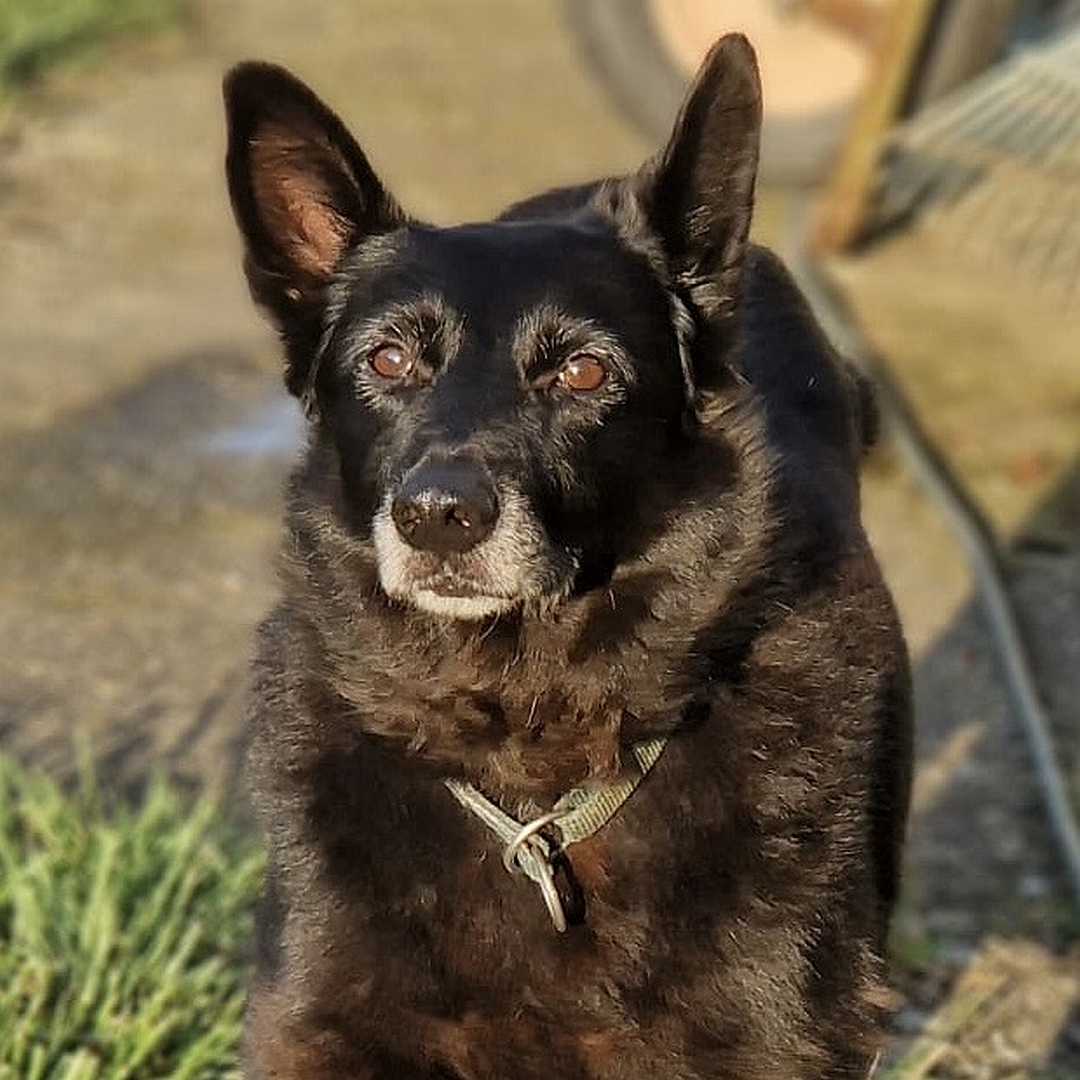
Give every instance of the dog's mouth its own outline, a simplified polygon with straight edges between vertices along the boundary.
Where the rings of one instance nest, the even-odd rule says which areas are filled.
[[[465,594],[460,592],[448,593],[417,587],[410,593],[409,599],[415,606],[432,614],[458,619],[475,620],[492,617],[507,612],[519,602],[512,598],[487,595],[477,592]]]
[[[435,614],[464,619],[476,619],[488,617],[506,612],[520,602],[518,597],[493,592],[485,584],[444,565],[434,574],[414,580],[409,589],[409,599],[417,607]]]
[[[484,591],[478,583],[462,576],[445,567],[442,572],[425,579],[417,580],[414,584],[415,589],[433,593],[439,596],[447,598],[473,598],[484,595]]]
[[[441,559],[426,553],[416,552],[394,543],[394,537],[387,537],[380,546],[380,579],[386,594],[433,614],[460,619],[479,619],[507,612],[523,601],[508,566],[499,566],[487,551]]]

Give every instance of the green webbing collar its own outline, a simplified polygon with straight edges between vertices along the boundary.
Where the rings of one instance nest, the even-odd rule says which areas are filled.
[[[558,800],[551,811],[525,823],[520,822],[505,812],[468,783],[449,779],[443,782],[463,806],[476,815],[503,843],[503,862],[509,872],[525,874],[539,886],[556,929],[561,932],[567,928],[566,915],[554,883],[554,858],[570,845],[592,836],[606,824],[633,793],[641,781],[659,758],[667,742],[667,738],[655,738],[632,746],[632,766],[621,779],[607,784],[586,784],[573,788]],[[546,825],[553,825],[559,836],[558,842],[554,843],[539,833]]]

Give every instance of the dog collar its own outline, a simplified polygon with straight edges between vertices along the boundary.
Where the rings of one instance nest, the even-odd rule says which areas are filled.
[[[592,836],[606,824],[629,798],[659,758],[667,742],[666,736],[633,744],[631,768],[619,780],[604,784],[585,784],[574,788],[559,798],[550,811],[524,823],[509,815],[470,784],[452,779],[443,782],[460,804],[478,817],[503,843],[503,863],[509,873],[525,875],[538,885],[556,929],[561,933],[567,928],[567,912],[555,884],[556,864],[568,846]],[[556,841],[540,832],[550,825],[559,836]]]

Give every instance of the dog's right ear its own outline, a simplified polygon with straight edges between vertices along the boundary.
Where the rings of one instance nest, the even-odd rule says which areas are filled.
[[[405,223],[406,216],[383,186],[342,121],[305,85],[280,66],[249,61],[234,68],[224,80],[224,93],[228,126],[227,179],[234,213],[246,243],[245,267],[253,297],[270,312],[284,336],[289,357],[288,387],[299,395],[308,380],[302,365],[310,360],[311,339],[320,317],[325,288],[345,254],[363,237],[392,230]]]

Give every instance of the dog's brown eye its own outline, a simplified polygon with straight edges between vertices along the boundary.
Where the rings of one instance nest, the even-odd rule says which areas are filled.
[[[400,379],[409,373],[413,366],[412,358],[402,347],[391,344],[384,344],[373,351],[369,357],[369,364],[377,374],[388,379]]]
[[[598,358],[590,354],[579,354],[566,362],[559,371],[556,380],[563,387],[570,390],[584,392],[597,390],[607,378],[606,368]]]

